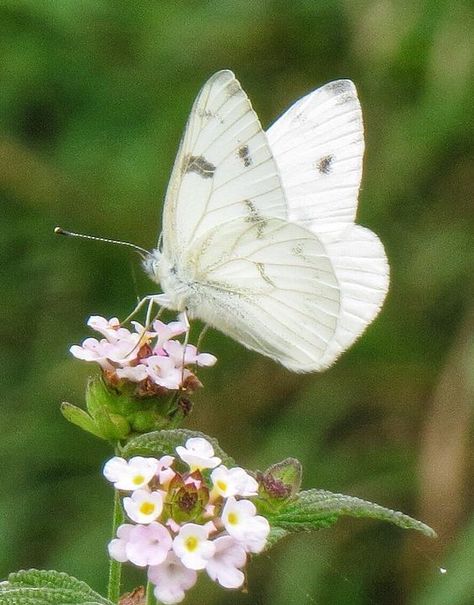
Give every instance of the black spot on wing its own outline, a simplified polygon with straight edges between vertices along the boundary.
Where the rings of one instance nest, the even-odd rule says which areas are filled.
[[[212,178],[216,169],[216,167],[203,156],[195,156],[189,155],[184,158],[183,167],[183,172],[187,173],[192,172],[196,173],[203,178]]]
[[[229,97],[233,96],[237,94],[242,90],[238,82],[234,79],[229,82],[226,87],[226,93],[227,93]]]
[[[335,95],[346,93],[352,93],[352,83],[348,80],[336,80],[338,81],[331,82],[326,85],[326,89]]]
[[[260,239],[263,237],[263,231],[267,225],[267,221],[262,217],[257,208],[255,204],[251,200],[247,199],[243,201],[246,207],[247,211],[247,215],[245,219],[246,222],[251,223],[255,225],[257,230],[257,238]]]
[[[348,80],[341,80],[332,82],[327,85],[327,90],[336,97],[336,104],[341,105],[350,102],[354,100],[354,90],[352,82]]]
[[[244,167],[248,167],[252,165],[253,162],[249,152],[249,148],[248,145],[242,145],[238,150],[238,155],[244,165]]]
[[[332,168],[332,164],[334,159],[334,155],[327,155],[317,160],[316,164],[316,168],[320,174],[328,175],[331,172]]]

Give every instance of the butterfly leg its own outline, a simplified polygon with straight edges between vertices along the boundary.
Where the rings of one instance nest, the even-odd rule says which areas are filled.
[[[189,340],[190,328],[190,323],[189,319],[186,309],[179,315],[185,325],[186,329],[185,336],[183,344],[182,370],[181,377],[181,384],[184,385],[184,375],[185,363],[186,351]]]
[[[126,318],[122,323],[123,324],[127,323],[139,312],[144,305],[148,303],[147,318],[151,317],[151,309],[154,303],[162,307],[166,307],[168,302],[168,297],[162,293],[157,295],[150,295],[146,296],[141,299],[133,310]]]
[[[196,345],[197,353],[199,353],[201,346],[202,343],[207,332],[209,328],[209,324],[205,324],[200,333]]]

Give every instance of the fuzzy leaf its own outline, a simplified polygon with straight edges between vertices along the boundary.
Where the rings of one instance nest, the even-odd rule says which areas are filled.
[[[94,591],[86,584],[67,574],[55,571],[33,570],[20,571],[10,574],[8,581],[0,583],[0,605],[112,605],[112,603]]]
[[[127,458],[138,455],[159,457],[169,454],[173,454],[177,446],[183,446],[187,440],[192,437],[200,437],[204,438],[212,444],[215,454],[220,457],[224,465],[233,465],[234,461],[220,447],[216,439],[210,437],[201,432],[184,429],[174,429],[168,430],[156,431],[137,436],[130,440],[122,449],[121,454]]]
[[[301,492],[276,513],[267,517],[272,527],[280,528],[292,532],[314,530],[331,526],[342,516],[347,516],[363,518],[371,518],[390,522],[402,528],[409,529],[414,529],[429,537],[436,537],[435,531],[423,523],[404,514],[358,498],[321,490],[315,489]]]

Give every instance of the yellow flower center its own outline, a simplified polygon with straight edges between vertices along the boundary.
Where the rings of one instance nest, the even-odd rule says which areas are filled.
[[[155,506],[153,503],[144,501],[140,506],[140,512],[143,514],[148,515],[152,514],[155,510]]]
[[[139,485],[143,483],[144,481],[144,476],[142,475],[135,475],[132,480],[135,485]]]
[[[192,552],[197,549],[198,543],[198,539],[194,536],[188,536],[185,541],[185,545],[186,549],[190,552]]]
[[[218,488],[220,490],[224,492],[227,490],[227,484],[226,482],[222,480],[218,480],[216,483],[216,485]]]
[[[235,525],[238,524],[238,517],[237,513],[233,512],[230,512],[228,515],[227,519],[228,521],[231,525]]]

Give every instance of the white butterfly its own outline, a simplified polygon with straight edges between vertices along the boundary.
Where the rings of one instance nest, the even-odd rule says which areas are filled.
[[[163,294],[152,297],[167,308],[187,313],[222,331],[247,347],[278,361],[291,370],[302,372],[321,370],[329,366],[341,352],[349,347],[378,313],[388,288],[388,266],[383,247],[376,235],[367,229],[354,224],[364,148],[361,110],[354,85],[348,80],[333,81],[299,100],[265,133],[245,93],[230,70],[216,72],[205,84],[194,103],[177,156],[165,200],[161,244],[145,261],[145,269],[161,286]]]

